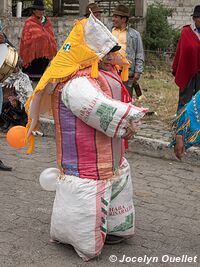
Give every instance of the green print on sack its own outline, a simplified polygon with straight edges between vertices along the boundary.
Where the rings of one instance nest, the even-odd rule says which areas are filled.
[[[116,196],[117,198],[117,196],[121,191],[122,193],[122,191],[125,187],[128,182],[129,174],[128,176],[127,174],[126,179],[121,179],[113,183],[112,189],[111,200],[113,200]]]
[[[106,218],[107,214],[107,210],[105,210],[109,208],[108,207],[109,202],[105,199],[102,197],[101,198],[101,206],[102,204],[101,210],[102,214],[101,221],[102,225],[101,223],[101,230],[105,235],[107,232],[107,222]]]
[[[102,197],[101,198],[101,202],[106,206],[108,206],[109,202]]]
[[[124,222],[119,225],[114,227],[113,230],[112,229],[109,233],[117,232],[121,231],[125,231],[133,227],[133,213],[129,214],[129,215],[125,217],[125,222]]]
[[[117,109],[118,108],[115,108],[111,106],[106,104],[107,103],[102,103],[96,112],[97,116],[101,117],[100,118],[100,127],[105,131],[106,131],[110,123],[113,119],[115,113]]]
[[[102,226],[100,228],[102,232],[106,234],[107,232],[107,228],[106,228]]]

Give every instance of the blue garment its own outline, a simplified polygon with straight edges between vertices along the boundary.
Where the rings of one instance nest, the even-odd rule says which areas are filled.
[[[3,92],[1,84],[0,87],[0,115],[2,111],[3,99]]]
[[[186,149],[194,145],[200,145],[200,92],[199,90],[189,103],[185,106],[181,112],[177,117],[174,122],[173,126],[174,134],[173,139],[170,145],[171,146],[175,145],[176,143],[175,139],[176,135],[182,135],[184,138],[184,144]]]

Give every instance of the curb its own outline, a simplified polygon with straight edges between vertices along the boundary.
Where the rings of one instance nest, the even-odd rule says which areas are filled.
[[[180,162],[191,164],[191,165],[200,167],[200,149],[198,149],[194,147],[188,149],[186,153],[180,161],[175,157],[173,150],[173,148],[169,148],[169,142],[164,141],[156,139],[148,138],[140,136],[136,136],[133,140],[129,141],[129,152],[152,157],[165,159]]]
[[[128,152],[152,157],[165,159],[175,161],[179,161],[175,156],[173,152],[173,148],[168,148],[169,142],[164,141],[156,139],[148,138],[140,136],[135,136],[135,138],[134,139],[129,141],[129,148]],[[200,149],[198,149],[194,147],[193,147],[189,149],[188,149],[185,156],[182,158],[181,162],[187,163],[196,166],[200,167]],[[40,121],[41,126],[40,130],[47,136],[55,136],[54,125],[54,121],[53,119],[41,118]]]

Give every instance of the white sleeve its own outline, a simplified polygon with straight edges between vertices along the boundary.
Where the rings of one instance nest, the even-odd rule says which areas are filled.
[[[73,114],[79,118],[84,122],[90,126],[102,132],[108,136],[113,137],[121,137],[126,131],[126,129],[130,120],[138,120],[143,117],[145,113],[144,113],[143,109],[134,106],[130,104],[115,100],[111,98],[102,92],[97,82],[95,86],[85,77],[80,77],[74,79],[70,81],[63,87],[62,94],[62,100],[65,105],[71,110]]]

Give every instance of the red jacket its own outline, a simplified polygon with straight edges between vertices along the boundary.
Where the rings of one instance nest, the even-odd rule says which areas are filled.
[[[189,25],[187,25],[183,27],[174,58],[172,67],[172,71],[175,76],[175,82],[179,87],[181,92],[182,91],[183,91],[190,80],[200,69],[200,41],[198,37],[193,31]]]
[[[21,58],[23,62],[23,67],[28,67],[34,59],[46,57],[50,60],[56,55],[57,49],[56,45],[56,41],[54,37],[53,28],[51,22],[49,18],[45,18],[48,19],[44,25],[33,15],[32,16],[28,18],[25,22],[25,24],[22,32],[22,36],[20,44],[20,49],[19,53]]]

